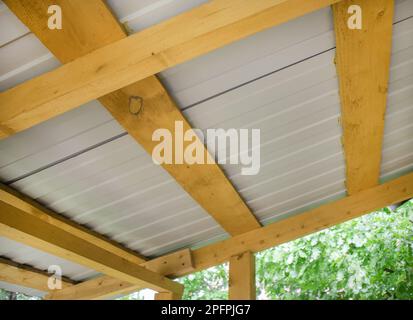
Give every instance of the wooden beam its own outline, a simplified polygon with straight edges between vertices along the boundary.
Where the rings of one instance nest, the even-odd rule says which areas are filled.
[[[255,257],[253,253],[249,252],[244,252],[244,253],[231,257],[229,261],[229,300],[256,300],[256,288],[255,265]]]
[[[62,0],[58,1],[63,13],[64,28],[58,31],[46,29],[47,9],[48,5],[57,3],[53,0],[40,1],[26,0],[5,1],[10,8],[63,63],[67,63],[100,47],[126,37],[126,35],[102,0]],[[158,142],[152,140],[152,133],[159,128],[164,128],[173,133],[176,121],[182,121],[185,131],[191,127],[157,78],[153,76],[100,98],[100,101],[113,116],[144,149],[150,154]],[[240,234],[260,227],[259,223],[217,164],[205,165],[199,164],[164,165],[164,167],[177,181],[226,231],[232,235]],[[135,95],[143,98],[145,109],[137,116],[132,115],[129,111],[129,99]],[[31,113],[24,110],[25,117]]]
[[[223,241],[208,245],[192,251],[192,256],[194,268],[188,271],[184,269],[180,270],[179,265],[174,271],[174,277],[184,276],[194,272],[200,271],[228,261],[232,257],[248,251],[255,253],[296,239],[322,230],[396,203],[413,198],[413,173],[411,173],[383,184],[360,192],[356,194],[331,203],[326,204],[301,214],[287,218],[269,225]],[[111,293],[105,292],[106,297]]]
[[[132,285],[128,282],[119,280],[109,276],[99,276],[97,278],[85,281],[76,285],[60,290],[55,290],[44,297],[45,300],[99,300],[113,297],[119,295],[126,295],[144,288],[136,285]]]
[[[185,273],[191,273],[194,269],[194,265],[192,257],[192,253],[190,249],[183,249],[176,252],[167,254],[167,255],[152,259],[142,264],[146,268],[162,275],[173,277],[177,277],[177,271],[181,272],[183,268]]]
[[[45,211],[41,210],[40,206],[34,206],[29,203],[22,205],[22,199],[13,194],[1,188],[0,193],[0,235],[4,236],[55,255],[78,263],[108,275],[133,284],[159,291],[170,291],[179,293],[183,290],[182,285],[149,270],[115,252],[111,251],[113,247],[111,243],[102,243],[103,239],[94,238],[92,234],[85,236],[85,231],[81,229],[74,229],[74,225],[63,225],[63,219],[58,222]]]
[[[194,250],[192,253],[195,269],[193,272],[199,271],[228,261],[230,257],[248,251],[255,253],[296,239],[333,226],[385,207],[408,199],[413,198],[413,172],[404,176],[378,186],[368,189],[334,202],[326,204],[306,212],[287,218],[250,232]],[[176,274],[182,276],[188,273],[176,271]]]
[[[138,285],[134,285],[127,282],[118,280],[108,276],[100,276],[100,277],[83,282],[69,288],[51,292],[45,299],[56,300],[91,300],[106,299],[118,295],[124,295],[144,289]],[[165,276],[175,276],[176,270],[183,271],[189,273],[194,270],[191,253],[190,249],[185,249],[168,255],[145,262],[141,266]]]
[[[87,102],[146,78],[166,69],[261,31],[335,3],[340,0],[263,0],[259,1],[241,0],[214,0],[140,32],[96,50],[48,73],[28,81],[0,94],[0,127],[3,138],[77,107]],[[6,4],[15,12],[14,6],[15,0],[6,0]],[[65,18],[62,24],[67,24],[70,20]],[[26,4],[32,1],[26,0],[21,3]],[[23,14],[29,14],[22,8]],[[41,27],[47,31],[44,23]],[[53,33],[60,33],[54,29]],[[92,19],[86,18],[86,22]]]
[[[4,185],[0,184],[0,201],[4,202],[23,211],[56,227],[99,247],[130,262],[138,264],[144,263],[146,259],[132,250],[128,249],[92,230],[86,228],[60,215],[55,213],[29,198],[11,188]]]
[[[11,283],[16,285],[34,289],[45,292],[49,292],[48,281],[50,276],[47,272],[36,269],[26,265],[16,263],[8,259],[0,257],[0,281]],[[75,281],[71,281],[63,277],[61,280],[62,290],[73,286]]]
[[[346,186],[349,194],[353,194],[365,189],[375,186],[379,183],[384,123],[388,89],[392,38],[392,28],[394,8],[394,0],[347,0],[333,5],[335,31],[336,39],[336,62],[340,86],[341,108],[341,121],[343,129],[343,141],[346,163]],[[353,5],[357,5],[361,10],[362,25],[361,30],[348,28],[347,22],[352,14],[348,14],[348,8]]]
[[[98,99],[125,128],[132,137],[150,154],[158,142],[152,140],[152,133],[159,128],[167,129],[171,132],[174,140],[175,132],[175,121],[182,121],[184,131],[191,129],[191,127],[162,86],[158,79],[152,77]],[[197,203],[205,209],[221,226],[226,231],[231,235],[237,235],[260,227],[259,223],[243,200],[217,164],[185,164],[166,164],[162,165],[169,173]],[[138,117],[133,115],[128,111],[129,98],[135,95],[143,97],[145,106],[143,112]],[[184,147],[190,143],[186,140]],[[209,152],[203,146],[205,153]]]

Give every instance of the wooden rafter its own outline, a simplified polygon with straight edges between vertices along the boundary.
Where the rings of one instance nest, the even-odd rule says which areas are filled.
[[[58,1],[63,13],[64,26],[63,30],[50,30],[46,27],[48,5],[56,3],[56,1],[11,0],[5,2],[10,8],[63,63],[67,63],[98,48],[126,37],[125,33],[102,0],[62,0]],[[155,75],[143,80],[103,97],[99,100],[113,116],[150,155],[157,142],[152,140],[152,133],[159,128],[165,128],[174,133],[175,121],[183,121],[185,131],[191,127]],[[189,194],[231,235],[239,234],[260,227],[256,219],[217,164],[205,165],[193,164],[195,165],[164,165],[164,167]],[[143,98],[145,108],[138,118],[129,112],[129,100],[130,96],[138,96]],[[24,110],[25,117],[31,113]],[[0,113],[5,109],[1,108]]]
[[[49,292],[48,281],[50,276],[47,272],[36,269],[26,265],[19,264],[7,259],[0,257],[0,281],[11,283],[15,285],[31,288],[41,291],[45,292]],[[62,291],[63,290],[72,286],[76,283],[62,277],[61,282]]]
[[[341,106],[341,121],[343,129],[343,141],[346,163],[346,185],[348,193],[352,194],[379,184],[385,111],[387,99],[392,37],[392,29],[394,6],[394,0],[347,0],[333,5],[334,20],[336,40],[336,60],[340,86]],[[357,12],[349,13],[348,8],[357,4],[361,10],[361,29],[350,29],[348,25],[348,19]]]
[[[32,126],[87,102],[146,78],[168,68],[248,36],[335,3],[341,0],[263,0],[259,1],[241,0],[213,0],[201,6],[123,39],[96,50],[46,74],[37,77],[0,94],[0,129],[4,137]],[[10,0],[5,2],[15,12],[19,13],[14,8],[14,2],[27,4],[32,1],[27,0],[22,2]],[[28,14],[28,10],[21,10],[24,14]],[[44,23],[42,29],[47,29]]]
[[[9,192],[4,186],[0,191],[0,235],[55,255],[78,263],[126,282],[162,292],[167,291],[179,293],[183,290],[181,285],[163,276],[140,265],[142,259],[133,261],[135,256],[130,257],[131,253],[127,250],[123,250],[102,238],[96,237],[93,233],[89,233],[83,228],[76,228],[75,223],[66,223],[63,218],[59,219],[49,214],[48,210],[42,209],[40,205],[34,205],[30,202],[26,202],[23,197],[19,197],[16,193]]]
[[[192,251],[194,268],[190,271],[177,267],[174,271],[174,277],[183,276],[195,272],[203,270],[228,261],[234,256],[247,252],[255,253],[296,239],[358,217],[382,208],[408,199],[413,198],[413,173],[411,173],[383,184],[360,192],[356,194],[331,203],[326,204],[304,213],[273,223],[269,225],[226,240],[215,243]],[[83,299],[83,291],[78,289],[76,298]],[[103,297],[112,296],[108,291],[104,292]],[[64,294],[68,289],[60,290],[60,294]],[[93,298],[100,298],[97,295]]]

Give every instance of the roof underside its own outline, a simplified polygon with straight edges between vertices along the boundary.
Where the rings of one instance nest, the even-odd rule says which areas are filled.
[[[223,165],[224,171],[256,216],[263,224],[301,212],[325,202],[345,196],[345,172],[339,120],[340,108],[334,57],[334,36],[330,9],[324,9],[253,36],[163,72],[160,78],[194,128],[252,128],[261,129],[261,168],[259,174],[251,176],[241,175],[239,165]],[[11,137],[0,141],[0,180],[55,211],[91,228],[147,256],[158,256],[177,249],[195,246],[229,236],[161,167],[154,165],[151,158],[123,129],[96,100]],[[413,80],[413,1],[399,0],[396,6],[390,88],[386,118],[381,178],[385,180],[413,169]],[[0,90],[4,90],[57,67],[59,63],[51,54],[4,5],[0,3]],[[117,17],[136,32],[206,1],[141,1],[108,1]],[[44,270],[51,264],[60,264],[65,275],[78,281],[97,276],[95,271],[0,237],[0,255]]]

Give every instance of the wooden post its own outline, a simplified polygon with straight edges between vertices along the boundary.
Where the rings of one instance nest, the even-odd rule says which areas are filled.
[[[255,257],[253,253],[248,251],[236,256],[232,256],[230,259],[229,270],[229,300],[256,300],[255,268]]]
[[[176,293],[170,292],[160,292],[155,294],[155,300],[181,300],[182,297],[183,296]]]

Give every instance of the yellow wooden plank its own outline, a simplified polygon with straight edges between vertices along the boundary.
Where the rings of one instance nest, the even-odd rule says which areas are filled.
[[[194,266],[192,258],[192,253],[190,249],[183,249],[178,251],[156,258],[147,261],[141,265],[150,270],[159,274],[171,277],[176,277],[176,271],[184,269],[186,273],[190,273],[194,270]]]
[[[28,266],[19,264],[6,259],[0,257],[0,281],[11,283],[16,285],[35,289],[40,291],[47,292],[51,290],[48,286],[49,277],[51,276],[46,272],[38,270]],[[61,282],[62,291],[63,290],[70,287],[74,285],[74,283],[62,277]]]
[[[142,289],[142,287],[138,285],[134,285],[124,281],[119,280],[109,276],[102,276],[92,279],[68,288],[51,292],[46,298],[52,300],[76,300],[103,299],[112,297],[118,295],[125,295]],[[169,254],[165,256],[153,259],[146,262],[140,265],[150,270],[166,276],[174,276],[176,271],[177,270],[189,273],[194,269],[192,260],[191,251],[188,249],[185,249]]]
[[[191,128],[189,124],[156,77],[152,77],[110,94],[99,99],[102,103],[135,140],[139,142],[150,155],[158,142],[152,140],[152,133],[159,128],[169,129],[174,140],[174,131],[175,121],[182,121],[184,132]],[[217,164],[185,164],[163,164],[162,166],[170,173],[189,195],[194,199],[231,235],[237,235],[260,227],[260,225],[243,200]],[[136,95],[144,98],[144,111],[137,116],[131,115],[128,108],[129,98]],[[184,148],[191,142],[185,140]]]
[[[259,1],[241,0],[213,0],[201,6],[121,40],[96,50],[46,74],[40,76],[0,94],[0,128],[4,137],[20,131],[85,103],[155,74],[168,68],[258,32],[335,3],[340,0],[263,0]],[[12,8],[14,1],[10,0],[5,2]]]
[[[413,198],[413,172],[404,176],[378,186],[368,189],[334,202],[326,204],[306,212],[287,218],[250,232],[194,250],[192,254],[195,268],[195,272],[220,264],[229,260],[231,256],[240,254],[246,251],[250,251],[255,253],[330,227],[382,208],[408,199]],[[184,275],[188,273],[176,271],[176,275]]]
[[[9,8],[16,15],[62,63],[66,63],[106,45],[113,43],[115,41],[125,38],[125,32],[106,5],[104,1],[99,0],[6,0],[4,2]],[[47,23],[49,16],[48,7],[52,5],[60,5],[62,14],[62,29],[56,30],[48,28]]]
[[[231,257],[229,261],[229,300],[256,300],[256,288],[255,265],[255,257],[253,253],[249,252],[244,252],[244,253]]]
[[[138,286],[132,285],[128,282],[122,281],[109,276],[100,276],[98,278],[86,281],[62,290],[55,290],[44,297],[45,300],[98,300],[112,297],[118,295],[125,295],[144,288]]]
[[[342,116],[341,121],[343,129],[343,141],[346,163],[346,185],[348,193],[352,194],[374,186],[379,183],[384,123],[388,89],[392,36],[392,28],[394,9],[394,0],[347,0],[333,5],[335,31],[336,39],[336,58],[337,70],[339,78]],[[348,13],[350,7],[357,5],[361,10],[361,29],[353,29],[348,27],[348,21],[357,12]]]
[[[127,37],[102,0],[61,0],[57,2],[62,8],[64,28],[58,31],[45,28],[47,17],[46,13],[49,5],[57,3],[53,0],[38,1],[28,0],[11,0],[5,2],[10,8],[63,63],[68,62],[91,51],[109,43]],[[129,134],[139,142],[150,155],[157,142],[152,140],[152,133],[159,128],[169,129],[173,134],[176,121],[181,121],[184,125],[184,131],[191,127],[155,75],[105,96],[99,100],[120,124],[127,130]],[[196,164],[166,165],[164,167],[191,196],[231,235],[239,234],[260,227],[256,219],[217,164],[203,165]],[[129,113],[129,99],[133,96],[143,97],[145,108],[137,117]],[[186,147],[189,142],[184,142]]]

